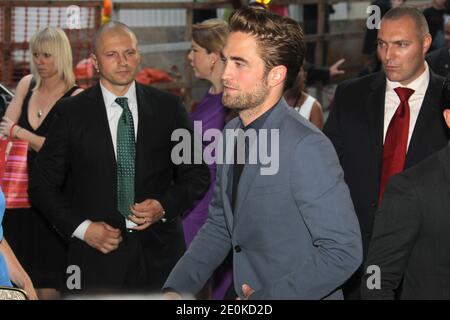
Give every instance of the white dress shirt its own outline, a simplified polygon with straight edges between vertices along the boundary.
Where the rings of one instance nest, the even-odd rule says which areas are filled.
[[[118,123],[124,109],[114,101],[118,98],[118,97],[105,88],[100,80],[100,85],[106,110],[115,155],[117,160],[117,133]],[[135,141],[137,140],[138,118],[138,113],[135,82],[134,81],[124,96],[128,99],[128,105],[133,117],[135,136]],[[86,220],[80,224],[74,232],[72,236],[76,237],[84,241],[84,236],[87,229],[92,222],[91,220]],[[136,226],[136,224],[125,218],[127,229]]]
[[[425,71],[416,79],[406,87],[415,90],[414,92],[408,100],[410,108],[410,120],[408,137],[407,148],[409,148],[409,145],[414,128],[419,114],[430,79],[428,65],[425,61]],[[398,87],[405,87],[398,82],[393,82],[386,78],[385,108],[384,117],[384,129],[383,144],[385,139],[389,124],[397,109],[400,103],[400,99],[394,89]]]

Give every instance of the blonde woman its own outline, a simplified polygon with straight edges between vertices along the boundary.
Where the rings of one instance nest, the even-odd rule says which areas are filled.
[[[75,84],[70,43],[64,31],[58,28],[46,27],[33,35],[30,41],[31,65],[32,74],[22,78],[18,84],[16,93],[8,108],[0,124],[0,134],[6,137],[28,141],[29,145],[28,159],[28,172],[33,169],[33,160],[43,145],[48,131],[56,110],[55,106],[60,99],[72,96],[82,91]],[[4,228],[5,236],[19,260],[29,274],[41,299],[55,299],[59,297],[58,291],[63,283],[63,276],[66,251],[64,243],[39,212],[34,207],[29,208],[6,209],[4,221]]]

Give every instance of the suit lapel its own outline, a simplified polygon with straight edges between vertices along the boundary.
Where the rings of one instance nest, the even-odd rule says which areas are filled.
[[[233,152],[234,150],[234,138],[228,139],[226,134],[227,130],[235,130],[242,127],[242,122],[238,119],[235,126],[230,128],[226,128],[223,132],[224,150],[224,156],[225,160],[222,167],[221,178],[221,187],[223,203],[224,210],[231,232],[233,228],[234,214],[231,207],[231,200],[228,194],[229,183],[232,183],[231,169],[234,158]]]
[[[429,148],[434,146],[430,140],[430,135],[426,133],[429,132],[431,126],[436,124],[436,117],[441,118],[440,109],[441,86],[435,81],[440,81],[430,72],[430,79],[428,87],[424,97],[423,101],[413,132],[408,149],[405,165],[406,169],[417,163],[422,159],[426,158],[430,153]],[[427,138],[424,142],[423,137]]]
[[[239,182],[236,201],[235,210],[234,214],[235,214],[236,223],[239,218],[239,214],[245,199],[246,199],[249,191],[252,186],[256,176],[260,169],[260,163],[254,164],[250,164],[246,158],[246,163],[242,172]],[[258,142],[257,139],[252,143],[250,143],[249,148],[249,152],[251,155],[252,150],[256,150]]]
[[[255,179],[258,173],[260,173],[261,167],[257,156],[257,164],[249,164],[247,158],[246,164],[242,173],[238,187],[235,212],[235,225],[237,225],[239,220],[242,215],[241,210],[249,192],[253,185]],[[261,129],[265,129],[269,131],[268,136],[268,141],[270,141],[270,129],[280,129],[281,122],[284,112],[288,107],[284,99],[281,99],[266,120]],[[257,140],[249,144],[249,154],[251,154],[258,151],[258,138]],[[271,147],[268,143],[268,152],[271,153]]]
[[[97,83],[92,89],[90,93],[89,92],[89,97],[92,101],[92,106],[93,118],[96,125],[93,126],[93,130],[97,130],[93,136],[98,138],[106,148],[106,156],[108,159],[107,163],[111,163],[115,173],[116,167],[116,159],[114,151],[113,143],[110,131],[106,109],[105,104],[99,83]]]
[[[116,207],[117,200],[116,195],[117,172],[116,163],[116,159],[114,151],[113,142],[110,129],[106,109],[100,85],[98,82],[91,90],[88,96],[90,100],[89,103],[91,107],[92,116],[89,118],[92,123],[89,127],[89,135],[93,136],[89,140],[95,147],[95,154],[91,156],[96,157],[96,161],[104,164],[104,169],[107,173],[106,176],[105,187],[109,191],[102,190],[114,196],[111,200],[111,207]],[[120,214],[117,211],[117,214],[112,214],[111,217],[121,224],[125,223]]]
[[[371,145],[372,155],[367,158],[373,159],[377,166],[377,180],[381,167],[383,144],[384,115],[385,107],[385,99],[386,81],[384,73],[379,73],[378,77],[371,83],[371,90],[364,105],[366,112],[368,124],[368,129]]]
[[[146,146],[148,149],[148,139],[146,142],[145,135],[145,128],[151,125],[152,115],[153,114],[152,107],[154,105],[152,96],[146,95],[144,91],[144,87],[140,84],[136,82],[136,93],[138,113],[138,124],[136,145],[135,168],[135,185],[138,177],[142,176],[141,173],[144,167],[149,164],[142,162],[145,162],[142,156],[145,153],[144,150]]]

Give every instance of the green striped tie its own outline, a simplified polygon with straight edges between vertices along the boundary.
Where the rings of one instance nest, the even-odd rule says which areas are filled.
[[[133,117],[128,105],[128,99],[125,97],[119,97],[114,101],[124,109],[118,123],[117,134],[117,189],[118,209],[121,214],[125,217],[131,214],[129,208],[134,202],[134,188],[135,166],[135,138]]]

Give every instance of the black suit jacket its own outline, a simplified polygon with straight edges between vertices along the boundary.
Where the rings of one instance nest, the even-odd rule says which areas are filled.
[[[324,127],[324,132],[334,144],[344,171],[345,179],[349,187],[362,232],[364,252],[366,254],[371,236],[375,211],[377,207],[383,146],[384,107],[386,80],[384,73],[380,72],[360,78],[347,81],[337,87],[335,95],[335,104]],[[444,79],[430,71],[430,80],[410,142],[406,159],[405,168],[411,167],[442,148],[447,142],[447,129],[440,109],[441,91]]]
[[[135,259],[137,249],[131,247],[131,237],[140,242],[144,254],[148,259],[146,269],[154,272],[157,280],[149,282],[161,284],[185,249],[180,216],[206,191],[210,181],[208,168],[204,164],[196,165],[185,164],[174,165],[171,159],[171,149],[178,142],[171,142],[171,136],[174,129],[182,128],[188,130],[193,137],[192,124],[179,98],[167,93],[136,83],[136,90],[138,106],[138,129],[136,145],[135,174],[135,203],[150,198],[157,199],[166,211],[167,222],[159,221],[147,229],[132,235],[126,233],[124,219],[117,210],[116,177],[116,161],[104,102],[99,83],[76,96],[64,100],[56,106],[56,115],[47,139],[37,157],[30,183],[30,192],[32,201],[46,216],[63,238],[69,241],[69,264],[82,265],[86,287],[98,285],[107,287],[114,282],[118,286],[129,270],[126,261]],[[85,243],[71,236],[75,229],[86,219],[94,221],[103,221],[123,231],[124,239],[117,250],[105,255],[90,247]],[[68,187],[65,196],[61,190],[63,186]]]
[[[426,59],[430,68],[437,74],[442,76],[445,77],[450,73],[450,58],[449,49],[448,47],[444,47],[433,51],[428,54],[427,53]]]
[[[400,299],[450,299],[450,147],[446,146],[442,150],[416,166],[397,175],[391,179],[387,187],[380,209],[376,214],[373,234],[367,259],[366,266],[373,265],[379,265],[381,272],[381,289],[369,290],[366,286],[362,286],[362,294],[365,299],[394,299],[394,290],[398,288],[403,278],[403,282]]]

